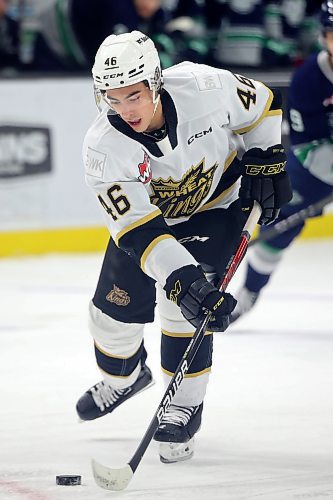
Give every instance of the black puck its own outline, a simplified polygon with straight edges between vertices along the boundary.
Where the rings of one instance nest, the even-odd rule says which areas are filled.
[[[57,475],[56,478],[56,484],[59,485],[81,485],[81,476],[79,475]]]

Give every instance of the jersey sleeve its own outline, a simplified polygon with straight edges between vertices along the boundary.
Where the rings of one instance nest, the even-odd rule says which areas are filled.
[[[116,245],[134,259],[144,272],[163,285],[167,277],[175,270],[185,265],[197,263],[188,251],[176,240],[158,208],[151,203],[147,190],[143,181],[149,181],[149,175],[147,171],[147,155],[141,150],[137,151],[134,155],[126,157],[126,162],[117,162],[117,157],[113,158],[112,152],[101,144],[93,148],[86,144],[84,148],[84,159],[86,170],[86,181],[95,193],[103,209],[109,231]],[[145,173],[137,167],[142,164],[142,157],[146,163]],[[136,170],[138,174],[135,178]]]
[[[256,147],[264,149],[281,142],[282,102],[281,97],[277,90],[273,91],[261,82],[228,71],[224,71],[221,76],[222,88],[226,92],[226,97],[225,101],[228,109],[229,127],[233,132],[242,136],[246,150]]]

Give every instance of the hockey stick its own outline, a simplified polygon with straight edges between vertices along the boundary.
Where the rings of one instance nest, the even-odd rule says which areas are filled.
[[[314,216],[322,209],[328,204],[333,201],[333,192],[331,194],[316,202],[311,204],[306,207],[275,224],[275,225],[268,229],[257,237],[250,241],[249,246],[252,246],[257,243],[267,241],[284,232],[294,227],[308,218]]]
[[[197,351],[202,342],[212,313],[209,312],[196,330],[167,388],[150,424],[137,449],[128,463],[123,468],[112,468],[103,465],[92,459],[92,468],[95,480],[98,486],[108,490],[118,491],[126,488],[133,476],[162,419],[186,374]],[[230,281],[234,275],[247,250],[249,240],[254,229],[261,215],[261,209],[258,203],[255,202],[250,214],[241,234],[239,245],[235,253],[231,258],[226,268],[223,279],[219,287],[220,291],[225,291]]]

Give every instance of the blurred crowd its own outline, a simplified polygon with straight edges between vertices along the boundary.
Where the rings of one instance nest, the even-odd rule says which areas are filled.
[[[163,67],[187,60],[225,68],[246,67],[258,69],[271,69],[291,68],[298,65],[311,53],[319,49],[319,24],[317,19],[321,1],[311,0],[0,0],[0,74],[9,74],[28,71],[65,73],[90,72],[97,49],[106,36],[138,29],[146,33],[154,40],[160,53]]]

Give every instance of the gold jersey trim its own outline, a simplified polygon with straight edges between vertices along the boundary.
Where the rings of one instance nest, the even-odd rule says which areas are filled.
[[[273,93],[269,88],[265,86],[269,94],[263,113],[261,115],[255,122],[248,126],[240,129],[234,130],[233,131],[238,134],[242,134],[248,132],[254,128],[266,117],[269,110],[274,97]]]
[[[192,378],[197,377],[206,373],[212,372],[211,371],[211,367],[209,367],[205,369],[198,372],[192,373],[187,373],[184,378]],[[174,374],[174,373],[167,370],[162,367],[162,371],[166,374],[172,377]]]
[[[125,234],[138,227],[145,224],[151,220],[161,215],[161,212],[159,208],[153,211],[153,212],[130,224],[123,229],[118,233],[117,234],[115,238],[115,243],[118,247],[119,245],[119,241]]]
[[[220,201],[227,196],[234,187],[237,181],[234,183],[228,188],[220,193],[217,197],[210,201],[205,203],[204,204],[196,213],[201,212],[206,210],[214,206]],[[233,161],[237,155],[237,151],[235,151],[230,154],[225,163],[223,173],[229,168]],[[212,197],[214,194],[213,192]],[[223,174],[222,175],[223,178]]]
[[[206,210],[214,206],[225,197],[229,194],[229,193],[234,187],[237,181],[234,183],[231,186],[225,190],[213,200],[203,205],[198,211],[199,212],[205,211]]]
[[[226,160],[224,164],[224,166],[223,173],[227,172],[226,171],[230,166],[233,161],[237,155],[237,151],[236,150],[231,153],[230,154]]]
[[[151,241],[142,254],[140,261],[140,266],[143,271],[145,271],[145,264],[148,257],[151,252],[158,243],[166,239],[170,238],[175,239],[171,234],[164,234],[155,238],[155,239]]]
[[[276,110],[269,110],[266,116],[268,117],[269,116],[273,116],[282,115],[282,110],[280,109]]]
[[[128,356],[122,356],[111,354],[107,352],[99,346],[97,342],[95,340],[94,342],[95,346],[99,352],[100,352],[104,355],[110,358],[119,359],[126,360],[124,359],[129,359],[136,355],[136,354],[139,350],[141,348],[141,344],[139,347],[132,355]]]
[[[183,332],[185,333],[179,332],[170,332],[163,329],[161,329],[162,334],[169,337],[178,338],[192,338],[195,332]],[[206,331],[204,335],[207,336],[207,335],[211,335],[214,333],[210,331]]]

